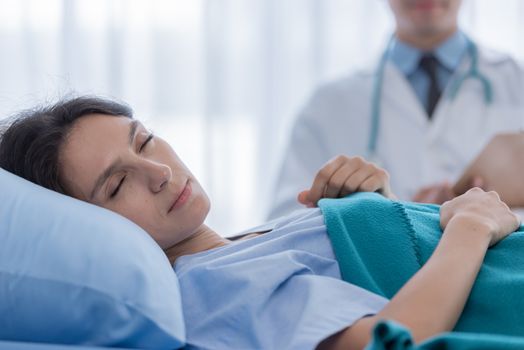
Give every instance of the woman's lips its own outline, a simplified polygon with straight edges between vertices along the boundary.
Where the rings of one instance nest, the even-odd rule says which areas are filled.
[[[192,189],[189,180],[188,180],[185,185],[182,191],[177,195],[175,200],[168,211],[168,213],[181,207],[187,202],[190,197],[192,193]]]

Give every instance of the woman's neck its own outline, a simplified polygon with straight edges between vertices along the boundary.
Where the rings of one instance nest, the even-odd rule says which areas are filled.
[[[192,254],[229,244],[229,240],[221,236],[205,225],[202,225],[197,231],[187,238],[171,247],[164,250],[164,251],[172,265],[179,256]]]

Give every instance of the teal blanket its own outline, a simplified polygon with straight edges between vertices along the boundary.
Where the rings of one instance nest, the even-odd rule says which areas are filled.
[[[319,202],[344,280],[390,299],[420,268],[428,259],[438,243],[442,232],[439,223],[439,206],[392,201],[373,193],[360,193],[341,199],[324,199]],[[407,340],[411,339],[407,330],[392,322],[383,322],[375,328],[374,338],[368,349],[435,349],[447,346],[454,349],[524,349],[524,226],[518,231],[489,249],[463,313],[453,332],[441,335],[417,346]]]

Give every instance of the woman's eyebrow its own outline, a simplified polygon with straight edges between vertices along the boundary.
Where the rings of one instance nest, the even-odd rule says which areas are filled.
[[[100,189],[105,182],[119,165],[122,159],[118,158],[109,166],[105,169],[97,179],[89,197],[89,201],[92,201],[96,194]],[[133,145],[139,123],[137,120],[133,120],[130,125],[128,136],[128,141],[129,147]]]

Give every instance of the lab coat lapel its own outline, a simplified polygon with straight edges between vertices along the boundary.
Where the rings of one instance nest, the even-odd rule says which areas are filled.
[[[522,107],[502,104],[496,101],[490,105],[485,104],[483,85],[476,79],[468,78],[462,84],[455,99],[451,100],[449,92],[450,84],[445,90],[435,112],[433,124],[430,128],[427,141],[428,147],[428,156],[431,166],[427,174],[430,182],[439,179],[447,179],[452,182],[457,180],[471,160],[478,154],[494,135],[500,132],[516,131],[522,128],[522,122],[524,114]],[[469,69],[470,59],[466,58],[451,81],[452,81]],[[489,73],[489,63],[480,61],[486,65],[480,69],[485,73]],[[493,79],[490,74],[489,78]]]
[[[381,105],[380,124],[377,145],[377,151],[385,169],[390,172],[392,188],[404,198],[410,198],[423,177],[424,173],[425,154],[424,147],[426,136],[430,123],[423,107],[411,86],[404,76],[392,63],[385,65],[384,76],[384,82],[381,92]]]
[[[428,134],[428,141],[430,144],[436,142],[450,133],[458,132],[462,132],[461,128],[467,126],[468,118],[474,113],[477,115],[484,115],[484,105],[478,97],[483,92],[476,89],[468,89],[463,87],[471,83],[469,79],[463,83],[458,92],[457,96],[452,100],[450,97],[450,89],[455,80],[460,76],[469,68],[470,61],[467,57],[460,65],[451,78],[449,83],[444,90],[434,112],[433,121]],[[460,116],[455,112],[460,111]]]
[[[428,124],[428,120],[426,112],[423,106],[418,98],[409,82],[405,77],[391,62],[385,64],[383,84],[381,92],[381,96],[382,106],[386,106],[390,111],[394,111],[396,115],[411,123],[414,123],[422,128],[426,128]],[[382,107],[382,115],[386,116],[390,114],[389,111]]]

